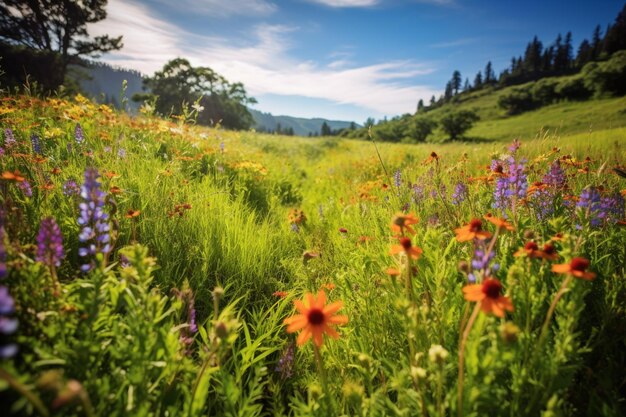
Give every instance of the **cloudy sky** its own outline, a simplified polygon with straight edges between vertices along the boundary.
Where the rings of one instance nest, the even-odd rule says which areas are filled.
[[[108,0],[107,19],[90,26],[90,34],[123,35],[124,49],[100,58],[114,65],[139,70],[149,76],[174,57],[185,57],[195,66],[209,66],[230,80],[243,82],[249,94],[258,100],[257,109],[275,114],[363,122],[367,117],[382,118],[415,111],[417,101],[421,98],[427,102],[433,94],[438,96],[456,68],[472,80],[490,59],[498,72],[508,66],[512,56],[522,54],[526,44],[535,34],[546,44],[552,43],[558,34],[572,30],[575,48],[584,37],[590,38],[595,25],[601,24],[603,28],[614,20],[624,4],[623,0],[250,0]]]

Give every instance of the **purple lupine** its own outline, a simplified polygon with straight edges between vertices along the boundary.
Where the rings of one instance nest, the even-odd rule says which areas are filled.
[[[122,159],[126,158],[127,154],[125,149],[121,148],[119,148],[117,153],[118,157]]]
[[[10,335],[16,331],[18,326],[18,320],[7,316],[14,312],[15,306],[14,300],[9,293],[8,288],[4,286],[0,286],[0,335],[6,336]],[[17,345],[12,343],[7,344],[0,344],[0,358],[5,359],[14,356],[17,352]]]
[[[79,240],[83,245],[79,250],[79,255],[87,260],[90,256],[94,256],[99,253],[106,254],[111,250],[108,218],[108,214],[103,210],[105,193],[100,189],[99,174],[96,168],[87,168],[85,171],[85,180],[81,188],[81,195],[83,202],[79,204],[80,214],[77,223],[83,227],[79,235]],[[85,263],[81,267],[82,272],[89,272],[94,266],[93,258],[89,263]]]
[[[42,154],[42,151],[40,139],[36,134],[31,134],[31,138],[30,136],[33,152],[40,155]]]
[[[624,208],[625,204],[624,199],[620,193],[616,192],[614,194],[607,196],[601,198],[599,210],[603,219],[608,223],[612,224],[624,218]]]
[[[289,343],[282,353],[277,363],[275,370],[281,377],[284,380],[290,378],[293,374],[293,369],[295,348],[293,343]]]
[[[577,210],[582,213],[583,217],[589,220],[589,224],[593,227],[597,227],[601,225],[604,219],[605,215],[601,209],[601,195],[595,187],[586,187],[582,191],[576,206]]]
[[[418,202],[424,198],[424,189],[421,185],[414,184],[412,188],[413,190],[413,199],[416,204],[420,204]]]
[[[395,172],[394,177],[394,184],[396,188],[400,188],[401,184],[402,184],[401,175],[401,170],[399,169]]]
[[[27,180],[23,180],[17,184],[24,196],[28,197],[32,197],[32,189],[29,182]]]
[[[4,143],[5,147],[10,148],[16,145],[17,143],[12,130],[10,128],[6,128],[4,132]]]
[[[37,241],[37,253],[36,260],[50,267],[53,266],[58,267],[64,257],[64,252],[62,242],[62,237],[60,229],[58,225],[53,217],[48,217],[43,219],[36,239]]]
[[[74,134],[76,143],[80,146],[84,141],[84,132],[80,124],[81,123],[77,123],[75,127],[75,129]]]
[[[475,240],[475,247],[474,256],[471,262],[471,271],[468,275],[468,279],[470,283],[475,284],[478,278],[483,279],[487,277],[492,276],[494,272],[498,271],[500,267],[497,263],[492,263],[496,253],[493,250],[488,253],[486,252],[489,245],[490,241],[486,240]]]
[[[567,187],[567,179],[564,171],[561,167],[558,160],[551,164],[550,168],[547,174],[542,178],[542,182],[554,188],[561,190]]]
[[[80,188],[74,179],[69,179],[64,183],[63,188],[63,194],[67,197],[69,197],[80,194]]]
[[[499,171],[499,166],[502,166],[503,170],[506,174],[497,178],[496,185],[494,192],[494,202],[492,205],[493,208],[501,209],[503,212],[508,209],[515,209],[516,201],[525,198],[528,185],[527,176],[525,172],[525,160],[517,162],[513,157],[507,159],[506,164],[502,164],[501,161],[492,161],[492,171]]]
[[[467,185],[463,182],[458,182],[455,187],[454,191],[452,195],[452,203],[456,205],[460,204],[467,198],[468,194],[468,189]]]
[[[6,277],[8,272],[6,263],[7,261],[7,253],[5,243],[5,238],[6,234],[4,226],[0,225],[0,279],[4,279]]]
[[[198,329],[196,321],[196,310],[194,307],[193,298],[189,306],[189,329],[190,333],[194,334],[197,333]]]

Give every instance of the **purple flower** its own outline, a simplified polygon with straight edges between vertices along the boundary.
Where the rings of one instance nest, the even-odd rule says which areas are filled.
[[[36,134],[31,134],[31,138],[30,136],[33,152],[37,154],[42,155],[41,143],[39,138]]]
[[[452,196],[452,203],[456,205],[460,204],[461,203],[467,198],[468,194],[468,188],[466,184],[462,182],[458,182],[455,187],[454,192]]]
[[[616,192],[617,193],[607,196],[601,198],[599,211],[602,213],[601,217],[604,218],[607,223],[614,223],[624,218],[624,210],[625,204],[624,199],[620,193]]]
[[[528,185],[527,176],[524,171],[525,167],[525,160],[517,162],[512,156],[505,161],[492,161],[492,171],[497,171],[498,165],[501,165],[505,174],[497,178],[496,185],[494,192],[494,202],[491,207],[504,211],[508,209],[514,209],[518,200],[523,199],[526,195]]]
[[[80,188],[74,179],[69,179],[64,183],[63,188],[63,194],[68,197],[81,194],[80,193]]]
[[[400,187],[402,183],[401,176],[401,172],[399,168],[395,173],[394,176],[394,184],[396,188],[400,188]]]
[[[36,260],[50,267],[54,266],[58,267],[64,257],[64,252],[62,242],[62,236],[58,225],[53,217],[48,217],[43,219],[37,237],[37,253]]]
[[[4,156],[5,155],[5,151],[4,148],[0,147],[0,157]]]
[[[75,133],[74,131],[75,137],[76,144],[80,146],[84,141],[84,132],[80,124],[78,122],[75,127]]]
[[[557,160],[551,164],[550,168],[547,174],[543,176],[542,182],[551,186],[557,189],[563,189],[567,187],[567,179],[563,170],[560,165],[560,162]]]
[[[518,139],[514,139],[511,145],[509,145],[508,149],[511,154],[514,155],[516,154],[517,150],[521,147],[521,143]]]
[[[7,259],[7,254],[5,245],[5,241],[6,233],[3,225],[2,224],[4,221],[3,216],[0,216],[1,223],[0,224],[0,279],[4,279],[7,275],[7,267],[6,263]]]
[[[420,203],[418,202],[424,198],[424,188],[421,186],[416,184],[412,186],[413,190],[413,199],[416,205]]]
[[[108,214],[103,210],[105,193],[100,189],[99,174],[96,168],[87,168],[84,173],[85,179],[80,192],[83,202],[79,204],[80,214],[77,222],[82,228],[79,237],[79,241],[84,245],[79,250],[79,256],[86,259],[99,253],[106,254],[111,250],[108,218]],[[89,263],[84,263],[80,269],[84,272],[89,272],[94,266],[93,260]]]
[[[299,233],[300,230],[297,224],[296,223],[292,223],[290,227],[291,227],[291,231],[295,233]]]
[[[592,227],[597,227],[601,225],[606,215],[601,208],[601,197],[598,191],[595,187],[587,187],[582,190],[580,197],[576,205],[577,210],[582,214],[583,218],[587,219]]]
[[[25,181],[22,181],[17,184],[18,186],[21,190],[24,196],[29,197],[29,198],[32,197],[32,189],[29,182],[27,180],[23,180]]]
[[[294,354],[295,349],[293,343],[289,343],[283,351],[277,363],[275,370],[280,375],[283,380],[290,378],[293,374]]]
[[[7,316],[13,313],[15,309],[15,303],[13,299],[10,295],[7,287],[3,286],[0,286],[0,335],[7,336],[14,333],[17,329],[18,325],[17,319],[14,319]],[[9,358],[13,356],[17,353],[17,345],[11,343],[9,344],[0,344],[0,358]]]
[[[198,328],[196,322],[196,311],[194,307],[193,298],[192,300],[189,307],[189,331],[193,334],[197,332]]]
[[[490,242],[489,240],[475,240],[475,247],[474,256],[471,262],[471,271],[468,275],[469,283],[475,283],[478,277],[485,278],[493,275],[500,267],[500,265],[492,262],[495,256],[495,252],[493,251],[486,253],[487,248]]]
[[[119,148],[117,153],[118,157],[122,159],[126,158],[126,156],[127,154],[125,149],[121,148]]]
[[[10,128],[6,128],[4,132],[4,138],[5,136],[4,145],[8,148],[10,148],[16,145],[16,143],[17,143],[12,130]]]

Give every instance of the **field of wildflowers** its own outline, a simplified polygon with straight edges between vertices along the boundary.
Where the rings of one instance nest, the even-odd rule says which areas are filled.
[[[626,168],[626,129],[615,129],[562,138],[544,136],[505,143],[407,145],[321,139],[290,138],[196,127],[193,110],[177,121],[165,121],[148,114],[131,117],[80,97],[72,99],[2,96],[0,103],[0,188],[0,401],[4,415],[122,416],[279,415],[306,416],[514,416],[625,415],[626,323],[626,180],[618,174]]]

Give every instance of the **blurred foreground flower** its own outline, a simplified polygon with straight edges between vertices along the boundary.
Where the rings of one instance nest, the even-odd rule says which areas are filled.
[[[482,311],[488,314],[491,313],[499,317],[504,317],[504,310],[511,312],[515,309],[514,308],[510,298],[501,295],[502,287],[500,281],[494,278],[487,279],[481,284],[468,285],[463,288],[464,296],[467,301],[475,301],[480,303],[480,307]]]
[[[322,346],[324,333],[335,339],[339,338],[339,335],[332,326],[341,325],[348,323],[348,316],[334,314],[342,308],[343,304],[340,300],[326,306],[326,295],[324,291],[320,290],[316,297],[310,293],[306,293],[304,301],[295,300],[294,305],[300,314],[291,317],[284,320],[284,324],[287,324],[287,333],[293,333],[297,331],[302,330],[297,339],[298,346],[304,345],[312,336],[314,343],[318,348]]]
[[[552,271],[556,273],[563,274],[569,274],[575,277],[586,280],[593,280],[596,276],[596,274],[592,272],[588,272],[587,270],[590,264],[589,260],[585,259],[586,258],[575,257],[567,264],[556,264],[552,266]]]

